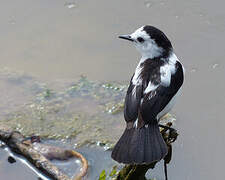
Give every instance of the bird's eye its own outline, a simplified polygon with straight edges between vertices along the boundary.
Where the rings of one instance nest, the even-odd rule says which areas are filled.
[[[138,42],[143,43],[145,41],[142,37],[138,37],[137,40]]]

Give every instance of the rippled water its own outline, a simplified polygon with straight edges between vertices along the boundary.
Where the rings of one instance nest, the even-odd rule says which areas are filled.
[[[158,27],[164,31],[172,41],[176,53],[186,68],[186,81],[183,88],[182,95],[172,112],[177,117],[176,126],[180,134],[178,140],[175,144],[173,160],[169,166],[169,178],[174,180],[187,179],[202,179],[206,180],[217,179],[224,179],[223,168],[225,144],[223,138],[225,134],[224,128],[225,124],[223,112],[225,108],[225,100],[224,96],[225,88],[224,78],[225,74],[224,52],[225,30],[225,21],[224,2],[219,0],[213,1],[207,0],[191,1],[177,0],[141,0],[107,1],[101,0],[69,1],[57,0],[53,1],[47,0],[39,0],[33,1],[26,0],[2,1],[0,8],[0,19],[1,23],[0,36],[0,86],[1,92],[0,103],[1,124],[5,117],[10,117],[34,100],[38,93],[42,93],[45,87],[55,91],[60,92],[70,87],[81,75],[85,75],[88,79],[98,83],[105,82],[116,82],[123,85],[127,85],[140,56],[129,43],[117,39],[117,35],[129,33],[144,24],[150,24]],[[116,119],[118,127],[111,123],[103,125],[108,129],[114,128],[116,139],[122,132],[124,125],[121,112],[115,116],[106,115]],[[94,109],[96,105],[89,101],[81,106],[81,110],[94,114],[98,111]],[[162,170],[160,165],[153,175],[159,180],[163,179]],[[69,110],[77,107],[70,103]],[[13,179],[7,174],[8,180]],[[11,172],[21,172],[15,169]],[[3,167],[3,176],[6,171]]]

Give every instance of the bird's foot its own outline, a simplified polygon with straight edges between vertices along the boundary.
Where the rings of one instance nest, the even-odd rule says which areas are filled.
[[[168,138],[167,139],[168,143],[170,143],[174,142],[177,138],[178,134],[176,129],[170,127],[173,125],[171,123],[167,123],[167,125],[163,125],[159,124],[159,128],[160,127],[164,129],[160,132],[163,134],[167,132],[168,130]]]

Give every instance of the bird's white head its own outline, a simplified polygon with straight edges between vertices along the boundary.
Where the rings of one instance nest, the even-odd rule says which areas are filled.
[[[168,57],[173,48],[169,40],[163,32],[156,28],[152,26],[146,25],[136,30],[136,31],[129,35],[122,35],[118,37],[124,39],[131,41],[132,42],[133,42],[138,51],[141,53],[142,57],[147,58],[151,58],[151,59],[159,57],[164,57],[162,58]]]

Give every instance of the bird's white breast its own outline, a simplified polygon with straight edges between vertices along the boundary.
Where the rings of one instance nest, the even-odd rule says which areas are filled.
[[[158,120],[165,115],[172,109],[175,104],[176,100],[179,95],[181,90],[179,90],[176,94],[170,101],[166,106],[157,116],[157,118]]]

